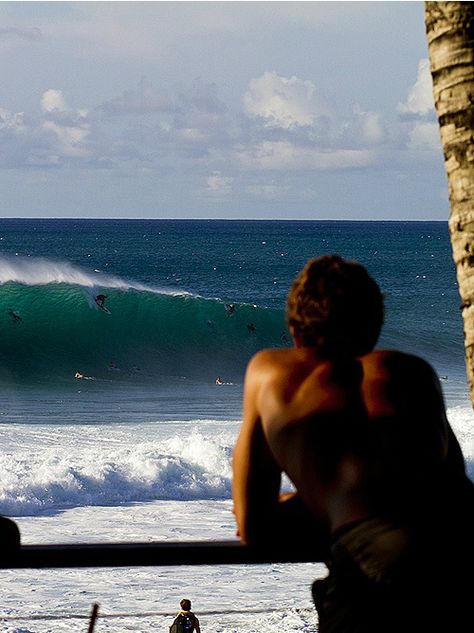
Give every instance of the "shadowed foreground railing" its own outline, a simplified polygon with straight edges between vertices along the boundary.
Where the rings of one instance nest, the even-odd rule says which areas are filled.
[[[173,542],[139,543],[25,545],[13,553],[4,552],[0,557],[0,569],[43,569],[66,568],[159,566],[202,565],[223,565],[322,562],[322,556],[317,556],[315,550],[311,551],[302,547],[245,546],[237,541],[177,541]],[[88,633],[93,633],[97,620],[109,618],[136,618],[164,616],[173,617],[172,613],[133,613],[99,614],[99,604],[94,602],[91,615],[65,613],[18,615],[0,617],[0,621],[57,620],[89,619]],[[259,613],[267,612],[267,609],[245,610],[246,612]],[[208,612],[222,615],[231,613],[227,610],[223,612]]]
[[[0,558],[0,568],[18,569],[23,568],[115,567],[154,566],[247,564],[321,562],[323,558],[314,551],[308,551],[308,548],[288,547],[282,548],[274,546],[265,547],[245,546],[236,541],[203,541],[179,542],[140,543],[82,544],[23,545],[15,554]]]

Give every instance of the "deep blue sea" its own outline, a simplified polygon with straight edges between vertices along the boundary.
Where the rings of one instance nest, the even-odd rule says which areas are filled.
[[[6,389],[75,390],[75,371],[95,379],[86,388],[103,391],[104,414],[110,422],[118,416],[114,411],[108,419],[108,398],[118,386],[142,395],[151,392],[155,398],[177,385],[192,390],[191,403],[200,387],[213,384],[216,376],[240,385],[247,360],[260,348],[288,344],[283,308],[290,283],[309,257],[332,252],[361,261],[378,281],[386,297],[386,323],[380,345],[399,348],[419,354],[431,361],[442,375],[457,379],[464,374],[462,327],[456,281],[446,222],[184,221],[156,220],[4,220],[0,221],[0,377]],[[93,298],[104,293],[110,314],[100,311]],[[169,406],[163,401],[160,411],[166,413]],[[234,304],[235,312],[229,315],[228,304]],[[82,412],[84,422],[90,421],[87,412]],[[37,421],[33,410],[28,421]]]
[[[441,379],[451,420],[472,470],[474,429],[465,378],[462,324],[447,222],[84,220],[9,220],[0,221],[0,512],[17,518],[26,542],[171,539],[176,538],[233,538],[234,528],[231,506],[231,455],[240,420],[243,376],[248,359],[260,348],[291,345],[283,310],[290,283],[309,258],[332,252],[361,261],[378,282],[386,300],[386,321],[379,346],[417,353],[433,364]],[[145,610],[151,611],[158,585],[161,589],[161,609],[174,608],[176,595],[192,592],[199,608],[216,608],[211,574],[188,586],[166,578],[163,582],[142,570],[139,598],[130,595],[127,581],[121,589],[105,575],[95,594],[85,577],[68,576],[72,589],[65,610],[73,611],[93,599],[109,600],[109,610],[123,610],[123,602],[150,600]],[[258,605],[280,603],[286,614],[259,623],[259,631],[314,631],[314,621],[294,610],[303,604],[310,608],[309,582],[312,576],[305,565],[291,568],[292,598],[268,582],[269,576],[284,574],[280,565],[267,572],[249,571],[245,586]],[[232,609],[250,598],[237,596],[228,571],[219,573],[220,603]],[[256,628],[251,621],[239,619],[227,628],[205,620],[205,630],[250,632]],[[10,597],[6,591],[3,614],[19,616],[33,607]],[[14,583],[16,595],[32,591],[34,576],[17,576],[4,581]],[[38,604],[63,595],[62,581],[55,577],[58,585],[38,593]],[[102,630],[151,630],[154,623],[131,629],[113,622]],[[26,623],[19,631],[48,631],[52,629]],[[96,302],[97,295],[105,295],[105,312]],[[76,631],[73,624],[57,630]],[[235,571],[241,582],[243,569]]]

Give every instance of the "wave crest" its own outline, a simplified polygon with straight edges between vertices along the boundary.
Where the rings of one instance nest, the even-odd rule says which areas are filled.
[[[69,380],[77,371],[91,379],[116,381],[132,375],[135,380],[169,376],[204,377],[206,381],[220,373],[233,378],[241,375],[250,356],[263,347],[277,346],[288,340],[285,329],[283,312],[245,304],[235,304],[235,313],[230,315],[224,302],[218,299],[208,299],[192,294],[150,287],[111,276],[83,271],[72,264],[21,258],[4,267],[0,260],[0,377],[4,380]],[[100,293],[106,295],[106,305],[110,313],[100,310],[94,298]]]

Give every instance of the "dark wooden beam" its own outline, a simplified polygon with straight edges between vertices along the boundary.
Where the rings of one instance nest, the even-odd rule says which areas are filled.
[[[82,544],[22,545],[16,553],[0,556],[0,568],[37,568],[112,567],[202,565],[253,564],[299,562],[321,562],[321,557],[315,552],[294,548],[245,546],[236,541],[193,541],[185,542]]]

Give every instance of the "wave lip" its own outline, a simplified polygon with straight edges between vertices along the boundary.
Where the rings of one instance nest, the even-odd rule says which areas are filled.
[[[51,284],[64,284],[89,288],[102,287],[106,288],[147,290],[148,288],[143,284],[127,282],[119,277],[105,274],[97,270],[92,274],[67,261],[55,261],[44,258],[26,257],[14,257],[0,256],[0,284],[15,283],[30,286],[39,286]]]

